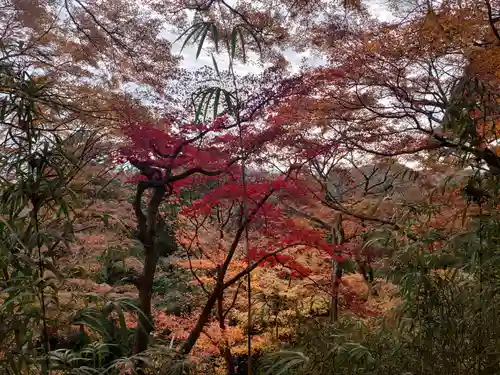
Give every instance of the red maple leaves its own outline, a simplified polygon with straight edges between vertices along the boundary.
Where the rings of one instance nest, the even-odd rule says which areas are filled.
[[[210,123],[197,124],[191,123],[176,127],[172,125],[130,121],[123,125],[123,132],[129,140],[128,146],[121,149],[117,160],[121,162],[128,161],[135,165],[139,162],[147,165],[156,175],[148,176],[142,169],[140,177],[135,177],[131,182],[146,180],[169,181],[173,189],[170,193],[181,194],[184,189],[195,189],[209,182],[215,183],[213,187],[205,191],[200,198],[183,207],[180,214],[186,217],[201,217],[213,214],[215,208],[226,208],[240,206],[245,202],[247,207],[248,227],[253,237],[258,239],[251,252],[251,258],[262,266],[272,266],[280,264],[292,270],[292,276],[308,276],[312,271],[289,256],[279,253],[276,249],[289,248],[298,245],[321,250],[327,257],[337,257],[342,262],[338,249],[326,243],[322,230],[297,225],[280,203],[280,197],[302,197],[305,192],[297,173],[300,166],[292,164],[285,173],[263,173],[246,177],[246,183],[242,184],[240,160],[244,158],[247,162],[262,156],[264,145],[271,143],[278,143],[285,138],[286,130],[274,116],[267,124],[247,130],[241,140],[227,117],[221,117]],[[318,155],[327,148],[330,153],[332,146],[312,147],[304,154],[305,158]]]

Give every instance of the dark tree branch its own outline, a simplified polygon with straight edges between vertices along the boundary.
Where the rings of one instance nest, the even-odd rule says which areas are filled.
[[[232,278],[223,284],[224,289],[228,288],[237,282],[258,267],[262,263],[267,259],[271,257],[274,257],[281,252],[293,247],[304,245],[307,244],[300,242],[288,245],[269,253],[259,259],[250,266],[241,271],[236,275]]]
[[[495,24],[499,21],[499,17],[493,17],[493,12],[491,4],[489,0],[485,0],[485,3],[487,8],[488,14],[488,18],[491,29],[498,41],[499,43],[500,41],[500,33]]]
[[[227,167],[228,168],[239,160],[241,159],[239,158],[235,158],[229,162],[226,168],[226,169],[212,171],[206,170],[200,167],[196,167],[188,170],[177,175],[168,177],[166,182],[170,183],[184,179],[196,173],[208,176],[216,176],[221,174],[227,171]]]
[[[240,281],[239,286],[238,284],[237,289],[234,294],[232,301],[230,305],[223,314],[223,319],[226,319],[227,316],[236,303],[237,297],[239,293],[240,289],[241,286],[243,281]]]
[[[244,232],[249,224],[253,219],[255,215],[272,195],[275,191],[274,187],[260,199],[254,208],[244,219],[239,226],[236,232],[223,264],[218,269],[218,275],[216,285],[210,297],[207,301],[195,325],[181,349],[181,354],[188,354],[193,348],[210,316],[211,312],[220,296],[224,291],[227,286],[234,284],[238,279],[232,279],[232,283],[228,284],[223,282],[225,276],[236,251],[238,245]],[[296,168],[297,167],[292,167],[287,173],[286,177],[287,179]],[[255,268],[249,267],[242,272],[248,273]]]

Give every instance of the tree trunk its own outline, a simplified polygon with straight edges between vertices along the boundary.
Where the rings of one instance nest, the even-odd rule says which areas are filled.
[[[217,300],[217,314],[219,322],[219,326],[221,330],[223,339],[222,345],[221,343],[220,348],[220,352],[224,359],[226,364],[227,374],[230,375],[235,375],[235,370],[233,364],[232,356],[231,351],[229,347],[229,342],[227,336],[223,306],[223,302],[224,294],[222,291],[219,296]]]
[[[330,319],[331,323],[339,321],[338,320],[338,304],[339,284],[340,280],[337,280],[338,268],[339,267],[337,261],[334,259],[332,259],[332,296],[331,300]]]
[[[224,278],[227,270],[236,250],[237,246],[245,228],[248,223],[248,219],[241,223],[236,233],[224,263],[219,270],[215,288],[206,303],[199,317],[195,326],[189,335],[181,350],[181,354],[189,354],[199,337],[205,325],[208,321],[211,313],[219,297],[224,291]],[[262,205],[265,200],[263,200],[259,203],[259,207]]]
[[[339,290],[342,274],[342,267],[339,263],[335,258],[336,254],[334,253],[332,257],[332,294],[330,314],[330,319],[332,323],[338,321],[339,310],[338,306],[338,302]],[[345,235],[342,226],[342,214],[338,214],[335,219],[332,231],[332,238],[331,240],[334,245],[338,245],[344,243],[345,239]]]
[[[138,185],[138,188],[134,205],[139,227],[139,239],[143,244],[145,252],[145,260],[143,272],[139,285],[139,296],[141,313],[138,319],[138,323],[133,352],[135,354],[145,351],[148,347],[150,334],[154,327],[151,312],[151,305],[152,289],[158,257],[157,249],[155,245],[158,209],[164,197],[166,190],[165,186],[156,187],[147,209],[147,217],[142,211],[141,205],[142,203],[142,195],[145,189],[142,185]]]
[[[158,257],[155,251],[151,253],[146,253],[145,263],[139,286],[139,296],[141,313],[138,319],[138,327],[136,333],[134,353],[139,353],[147,349],[149,341],[149,336],[154,327],[151,312],[152,289]]]
[[[192,349],[196,343],[205,325],[208,321],[210,317],[212,310],[216,303],[218,297],[223,289],[219,286],[217,286],[206,303],[197,321],[195,326],[189,335],[181,350],[181,354],[189,354]]]
[[[211,313],[219,297],[224,291],[224,278],[234,255],[236,251],[237,246],[246,227],[250,221],[248,216],[239,226],[225,260],[219,271],[216,286],[205,305],[197,321],[195,326],[189,335],[181,350],[181,354],[189,354],[199,337],[205,325],[208,321]],[[271,195],[274,191],[271,191],[260,200],[253,212],[257,212]],[[247,269],[246,271],[239,275],[240,278],[244,276],[252,269]]]

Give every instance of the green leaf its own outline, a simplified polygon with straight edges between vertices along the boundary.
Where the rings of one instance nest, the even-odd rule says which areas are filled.
[[[60,203],[60,208],[58,214],[57,212],[57,217],[60,217],[61,213],[63,213],[65,217],[68,217],[69,215],[68,207],[66,201],[62,200],[58,203]]]
[[[237,26],[235,26],[232,31],[231,36],[231,57],[233,60],[235,56],[237,39],[238,31]]]
[[[203,119],[206,120],[207,115],[208,111],[208,108],[212,97],[214,93],[217,89],[213,89],[215,90],[211,90],[209,95],[207,99],[206,98],[206,102],[205,106]]]
[[[211,34],[213,42],[214,40],[215,48],[217,53],[219,52],[218,39],[218,33],[216,25],[213,23],[212,22]]]
[[[242,29],[238,29],[238,33],[240,37],[242,48],[243,60],[244,64],[246,62],[246,58],[245,43],[243,34],[241,30]]]
[[[196,55],[196,59],[198,59],[202,49],[204,41],[206,37],[207,33],[209,29],[209,25],[208,23],[204,25],[204,29],[199,42],[198,49]]]
[[[269,360],[271,360],[273,364],[267,370],[266,375],[284,375],[288,373],[288,371],[295,367],[299,367],[304,366],[308,361],[309,363],[309,358],[300,352],[286,351],[281,351],[269,356]]]
[[[44,268],[49,270],[50,271],[56,276],[58,280],[63,280],[64,276],[62,274],[53,263],[48,260],[44,260],[43,262],[43,266]]]
[[[212,55],[212,59],[214,67],[219,79],[221,79],[221,75],[219,70],[218,65],[213,54]]]
[[[244,25],[244,26],[248,31],[249,33],[253,38],[256,43],[259,50],[259,53],[261,57],[262,55],[262,47],[258,37],[255,31],[251,28]]]
[[[204,25],[204,24],[205,23],[201,22],[196,24],[195,24],[190,27],[179,36],[174,42],[175,43],[179,40],[185,35],[189,33],[189,34],[185,40],[181,48],[181,53],[185,47],[189,42],[190,40],[197,31],[199,32]],[[195,41],[198,38],[194,38]],[[191,31],[190,33],[188,32]]]
[[[102,214],[100,217],[106,227],[109,227],[109,219],[110,215],[105,213],[106,214]]]
[[[200,121],[200,118],[204,102],[207,95],[210,94],[210,89],[208,89],[203,91],[199,94],[196,96],[202,95],[202,97],[198,105],[198,107],[195,114],[195,118],[194,122],[197,123]]]
[[[205,96],[207,95],[206,91],[202,91],[198,93],[197,93],[193,99],[193,104],[195,107],[195,118],[194,120],[195,124],[199,122],[199,118],[201,113],[202,107],[204,100]],[[201,98],[198,103],[196,102],[197,100],[201,95]]]
[[[217,116],[218,112],[218,108],[220,99],[220,94],[221,90],[222,89],[218,88],[215,93],[214,103],[213,110],[213,118],[215,119]]]
[[[228,91],[224,91],[224,94],[227,106],[230,113],[234,113],[234,107],[232,101],[231,95]]]

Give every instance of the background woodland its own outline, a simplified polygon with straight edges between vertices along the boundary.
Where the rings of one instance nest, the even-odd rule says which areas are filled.
[[[494,374],[500,372],[500,211],[500,0],[429,0],[237,0],[107,0],[0,0],[0,375],[215,374],[323,375]],[[209,65],[192,70],[180,51],[187,49]],[[298,66],[289,62],[289,51],[314,58]]]

